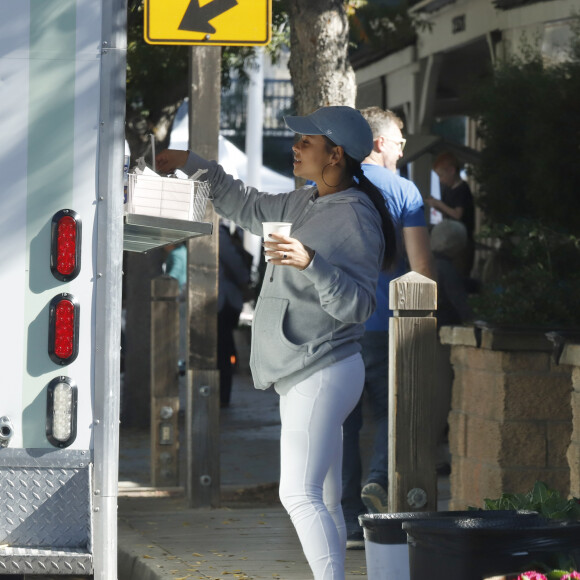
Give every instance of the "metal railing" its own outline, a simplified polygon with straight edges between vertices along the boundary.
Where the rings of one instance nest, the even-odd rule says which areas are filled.
[[[263,136],[268,137],[275,137],[293,136],[292,132],[288,130],[284,123],[283,116],[294,113],[293,100],[293,88],[290,80],[266,79],[264,83],[264,113]],[[221,100],[220,133],[225,136],[245,134],[246,122],[246,110],[247,86],[239,81],[234,80],[228,89],[222,91]]]

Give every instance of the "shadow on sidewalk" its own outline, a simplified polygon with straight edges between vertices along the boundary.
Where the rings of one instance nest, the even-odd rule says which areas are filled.
[[[222,504],[227,505],[231,503],[272,505],[278,501],[280,419],[278,408],[278,397],[274,390],[260,391],[255,389],[248,373],[239,371],[234,377],[230,407],[220,410],[220,457]],[[150,469],[151,463],[150,430],[120,427],[119,479],[120,493],[136,495],[150,487]],[[185,416],[180,412],[180,487],[185,488],[186,467]],[[184,492],[175,489],[171,494]]]

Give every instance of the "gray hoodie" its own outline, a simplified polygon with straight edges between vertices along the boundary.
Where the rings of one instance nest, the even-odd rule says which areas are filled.
[[[255,387],[263,390],[273,385],[280,394],[320,369],[361,351],[358,339],[364,334],[364,323],[374,311],[376,286],[384,250],[384,241],[379,214],[366,194],[355,187],[319,198],[315,187],[308,186],[286,194],[272,194],[262,193],[225,173],[221,166],[191,153],[183,170],[190,175],[200,168],[209,170],[201,178],[210,181],[215,210],[257,236],[262,236],[262,221],[292,221],[291,236],[315,251],[314,258],[306,269],[300,271],[293,267],[268,265],[254,314],[250,364]]]

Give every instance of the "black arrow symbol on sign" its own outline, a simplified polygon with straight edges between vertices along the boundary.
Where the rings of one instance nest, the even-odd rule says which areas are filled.
[[[195,32],[211,33],[215,33],[216,29],[209,23],[210,20],[229,10],[237,5],[237,0],[214,0],[201,8],[199,4],[199,0],[191,0],[189,5],[179,26],[179,30],[183,30]]]

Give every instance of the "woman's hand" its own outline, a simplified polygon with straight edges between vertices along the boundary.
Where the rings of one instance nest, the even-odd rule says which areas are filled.
[[[167,174],[172,173],[177,169],[182,167],[186,163],[188,156],[188,151],[171,149],[167,149],[157,154],[155,159],[156,169],[159,173],[163,173]]]
[[[264,239],[265,254],[273,265],[293,266],[299,270],[303,270],[309,266],[315,254],[314,250],[302,244],[299,240],[276,233],[271,233],[268,239]]]

